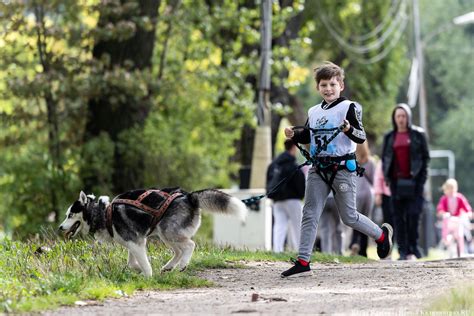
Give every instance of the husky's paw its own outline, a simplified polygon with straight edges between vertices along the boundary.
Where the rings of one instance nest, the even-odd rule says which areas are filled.
[[[173,268],[167,267],[163,267],[160,271],[162,272],[160,273],[165,273],[169,272],[173,270]]]
[[[187,266],[183,266],[185,267],[180,268],[180,270],[178,271],[183,272],[187,269]]]

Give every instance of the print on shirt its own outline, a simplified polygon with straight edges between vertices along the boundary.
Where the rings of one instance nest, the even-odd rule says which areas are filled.
[[[325,115],[315,121],[315,125],[313,128],[313,137],[315,146],[311,146],[311,154],[313,157],[316,153],[316,151],[324,146],[337,128],[326,127],[327,122],[328,124],[328,119]]]
[[[348,100],[343,100],[335,106],[324,109],[321,103],[312,107],[308,111],[308,124],[311,130],[311,142],[310,153],[313,157],[330,138],[334,135],[340,125],[346,118],[351,104],[354,104],[355,110],[359,110],[358,116],[362,117],[362,110],[358,105]],[[342,133],[338,133],[340,134],[336,137],[328,144],[326,149],[322,151],[317,155],[321,157],[326,156],[341,156],[355,152],[356,144],[347,136]]]

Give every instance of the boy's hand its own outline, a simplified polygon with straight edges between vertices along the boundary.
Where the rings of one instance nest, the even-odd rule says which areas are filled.
[[[350,124],[348,120],[344,120],[343,124],[345,125],[344,130],[343,128],[342,132],[346,132],[349,131],[351,125]]]
[[[290,139],[294,136],[294,133],[293,126],[289,126],[291,127],[286,127],[284,130],[285,136]]]

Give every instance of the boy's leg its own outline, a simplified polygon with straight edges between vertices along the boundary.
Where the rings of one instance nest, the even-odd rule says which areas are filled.
[[[391,225],[387,224],[383,224],[381,228],[373,222],[366,216],[356,211],[356,174],[345,170],[340,170],[336,175],[333,185],[336,192],[335,198],[337,207],[342,220],[345,224],[362,233],[376,240],[377,244],[377,250],[379,257],[384,258],[390,254],[392,247],[392,239],[393,231]]]
[[[319,220],[329,193],[329,189],[325,182],[315,172],[314,168],[311,168],[309,172],[305,193],[305,203],[303,209],[299,250],[298,258],[309,262],[316,237]]]
[[[382,234],[382,229],[368,218],[356,210],[356,175],[345,170],[339,170],[334,180],[333,186],[336,192],[335,200],[339,213],[343,223],[360,232],[374,239],[379,239]]]
[[[299,250],[298,259],[294,261],[294,266],[287,270],[281,273],[281,277],[284,278],[292,276],[300,276],[309,274],[311,271],[309,263],[317,232],[318,222],[323,209],[326,198],[329,193],[329,189],[322,179],[318,176],[313,168],[309,171],[305,194],[305,203],[303,209],[303,213],[301,229]]]

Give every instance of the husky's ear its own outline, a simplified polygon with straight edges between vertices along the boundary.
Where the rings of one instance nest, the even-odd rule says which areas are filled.
[[[86,205],[87,203],[87,198],[86,194],[82,191],[81,190],[79,198],[79,202],[83,205]]]

